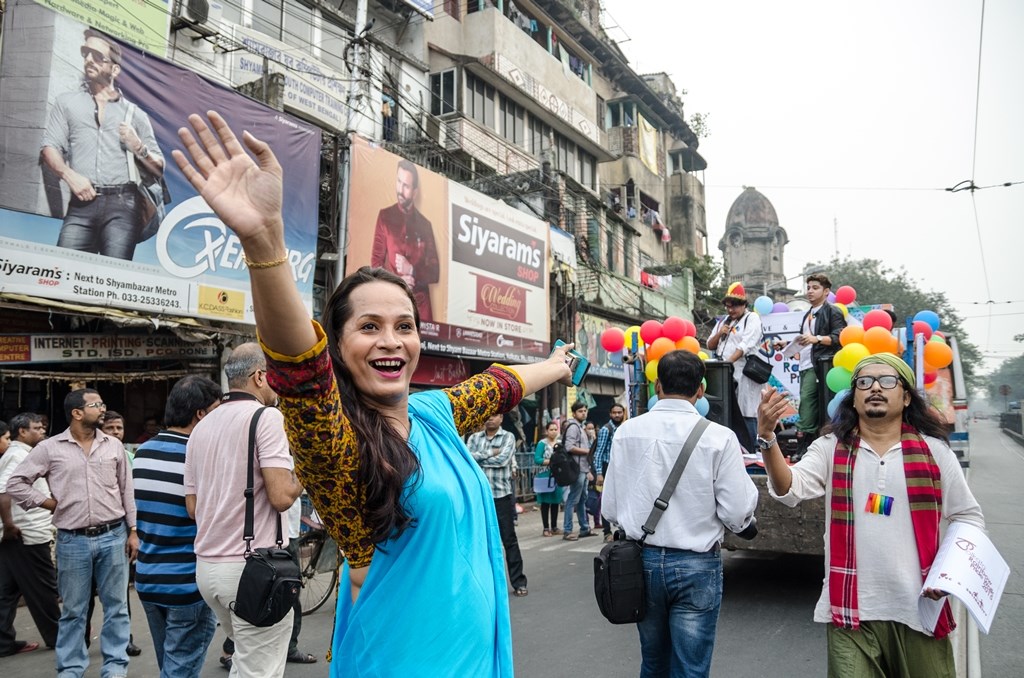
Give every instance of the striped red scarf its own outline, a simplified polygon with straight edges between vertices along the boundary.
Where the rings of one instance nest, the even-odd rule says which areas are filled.
[[[860,437],[854,439],[852,447],[837,441],[834,453],[832,480],[831,517],[829,528],[830,561],[829,576],[829,593],[833,625],[846,629],[858,629],[860,624],[858,602],[854,520],[855,510],[852,494],[853,468],[860,445]],[[941,472],[933,457],[927,444],[916,429],[904,423],[901,432],[901,442],[909,505],[921,569],[922,581],[926,578],[939,546],[939,528],[942,506]],[[934,632],[935,638],[943,638],[955,628],[950,607],[947,599]]]

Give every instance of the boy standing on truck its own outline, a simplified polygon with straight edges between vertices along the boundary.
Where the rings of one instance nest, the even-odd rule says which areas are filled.
[[[938,549],[940,520],[960,521],[984,528],[984,517],[945,438],[945,430],[914,387],[916,381],[912,369],[896,355],[882,353],[869,356],[858,363],[853,374],[853,391],[838,406],[831,433],[814,441],[801,461],[790,468],[782,456],[774,432],[786,405],[785,397],[769,386],[763,390],[758,419],[758,444],[763,453],[771,495],[788,506],[826,495],[826,578],[813,620],[828,624],[828,676],[884,675],[905,678],[953,678],[955,672],[952,647],[947,635],[955,627],[947,601],[935,629],[924,628],[917,607],[921,594],[938,601],[946,594],[934,589],[921,590]]]

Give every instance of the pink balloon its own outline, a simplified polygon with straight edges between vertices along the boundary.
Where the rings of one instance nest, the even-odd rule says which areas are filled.
[[[652,344],[657,339],[663,336],[663,331],[662,324],[656,320],[648,320],[641,325],[640,334],[641,339],[648,345]]]
[[[924,336],[925,341],[929,341],[932,335],[933,331],[930,325],[923,321],[914,321],[912,326],[914,335],[921,334]]]
[[[662,326],[662,336],[669,339],[674,343],[686,336],[686,321],[676,316],[669,316],[664,322]]]
[[[695,324],[691,320],[684,319],[685,329],[684,337],[696,337],[697,333],[697,329]]]
[[[888,313],[880,309],[875,309],[866,313],[863,319],[863,328],[866,330],[878,326],[882,327],[888,331],[892,331],[892,318]]]
[[[836,302],[841,304],[848,305],[854,302],[856,298],[856,292],[854,288],[848,285],[844,285],[837,289],[835,293],[836,297]]]
[[[625,344],[625,335],[623,330],[616,327],[608,327],[602,334],[600,339],[602,347],[606,351],[613,353],[621,351]]]

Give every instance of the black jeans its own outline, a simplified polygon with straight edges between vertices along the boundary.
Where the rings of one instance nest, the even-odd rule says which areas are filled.
[[[85,202],[72,197],[58,239],[57,246],[127,260],[133,259],[142,220],[141,201],[137,191],[131,191],[120,194],[97,195],[95,199]]]
[[[0,655],[6,654],[14,649],[16,638],[13,626],[19,596],[24,596],[29,611],[46,646],[55,648],[60,614],[55,568],[51,559],[50,543],[26,546],[20,540],[0,542]]]
[[[506,564],[511,582],[514,589],[527,587],[527,579],[523,572],[523,562],[513,522],[515,507],[514,495],[508,495],[494,500],[499,530],[505,553]]]
[[[540,503],[543,525],[543,529],[558,529],[558,523],[559,503]]]

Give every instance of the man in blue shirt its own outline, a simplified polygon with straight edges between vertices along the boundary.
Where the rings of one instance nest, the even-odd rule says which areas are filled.
[[[146,613],[162,678],[198,677],[216,627],[216,617],[204,601],[195,582],[196,562],[194,547],[197,523],[187,514],[183,479],[188,437],[197,423],[220,404],[222,391],[215,382],[203,376],[188,376],[177,382],[169,393],[164,418],[167,428],[137,448],[133,470],[140,548],[136,572],[136,589]]]
[[[609,411],[610,420],[598,430],[592,464],[592,473],[595,478],[595,487],[600,494],[603,490],[604,474],[609,462],[613,438],[618,427],[623,421],[625,417],[625,410],[623,406],[617,403],[612,405]],[[611,523],[602,517],[602,525],[605,542],[611,542]]]

